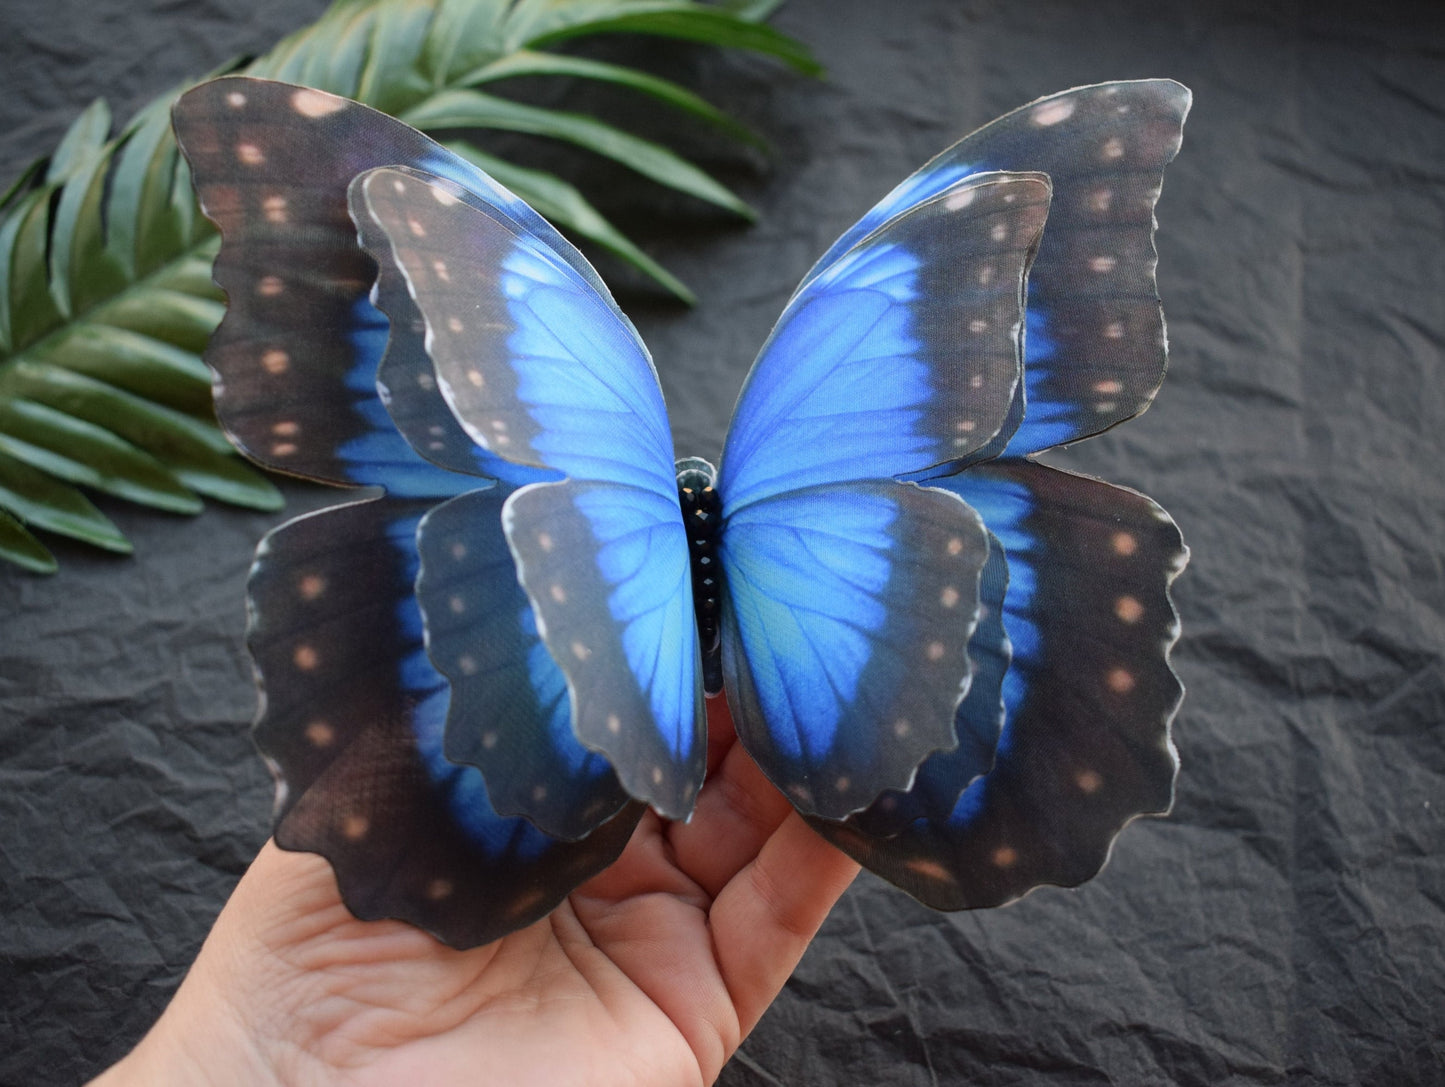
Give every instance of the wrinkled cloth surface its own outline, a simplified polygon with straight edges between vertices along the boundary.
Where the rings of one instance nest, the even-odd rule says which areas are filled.
[[[761,58],[631,39],[607,43],[601,53],[679,78],[755,126],[775,148],[768,158],[692,133],[619,95],[599,96],[609,115],[681,143],[760,209],[760,223],[743,227],[578,155],[516,139],[504,151],[567,172],[700,295],[695,310],[679,309],[604,262],[658,361],[682,454],[715,455],[746,366],[794,284],[824,247],[896,181],[965,131],[1044,93],[1106,79],[1169,75],[1193,87],[1196,102],[1159,205],[1160,282],[1172,347],[1171,377],[1147,416],[1054,459],[1147,492],[1175,515],[1194,554],[1174,591],[1185,631],[1174,658],[1189,692],[1174,729],[1183,764],[1173,816],[1129,826],[1101,877],[1075,892],[1046,888],[1001,911],[937,915],[866,874],[845,897],[781,997],[722,1076],[723,1084],[1437,1084],[1445,1081],[1445,387],[1445,15],[1439,5],[1160,0],[1050,0],[1024,5],[985,0],[791,0],[775,24],[811,45],[830,73],[814,82]],[[243,584],[256,539],[281,518],[216,507],[186,520],[100,501],[138,546],[131,560],[55,543],[63,570],[47,580],[0,568],[0,1084],[79,1082],[125,1052],[159,1014],[236,880],[267,835],[273,786],[247,735],[255,698],[244,642]],[[106,94],[120,117],[177,81],[266,46],[323,10],[322,0],[26,2],[0,6],[0,171],[9,176],[46,149],[92,96]],[[323,488],[288,483],[288,516],[335,500]],[[522,90],[564,106],[572,88]]]

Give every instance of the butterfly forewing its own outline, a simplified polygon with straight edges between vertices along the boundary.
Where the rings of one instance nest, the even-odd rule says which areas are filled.
[[[805,285],[890,218],[981,171],[1041,171],[1049,176],[1054,191],[1048,226],[1030,272],[1024,394],[1019,396],[999,437],[981,452],[980,460],[997,455],[1007,446],[1010,455],[1020,456],[1095,434],[1143,411],[1156,394],[1165,370],[1164,326],[1154,278],[1153,215],[1165,168],[1179,150],[1183,122],[1190,106],[1190,91],[1171,80],[1139,80],[1080,87],[1046,97],[1002,116],[947,149],[899,185],[833,245],[804,280]]]
[[[1161,813],[1170,807],[1177,760],[1168,729],[1183,692],[1167,658],[1179,628],[1167,588],[1188,557],[1177,528],[1159,506],[1135,492],[1028,463],[974,468],[948,484],[980,511],[1003,543],[1011,569],[1003,619],[1015,653],[1003,687],[1007,718],[993,770],[967,788],[947,817],[920,818],[891,839],[870,836],[851,826],[814,822],[815,827],[866,865],[937,909],[995,906],[1044,883],[1072,886],[1087,880],[1100,869],[1121,826],[1140,813]]]
[[[616,859],[642,810],[635,804],[579,842],[554,841],[522,818],[502,818],[491,809],[477,770],[448,762],[442,752],[447,682],[428,664],[413,586],[417,571],[415,533],[426,504],[382,499],[329,510],[292,521],[271,533],[258,553],[250,584],[252,619],[249,640],[266,696],[256,735],[284,784],[276,838],[282,847],[322,853],[332,864],[348,908],[361,918],[397,917],[422,926],[457,947],[485,943],[546,914],[578,883]]]
[[[1048,212],[1048,181],[1036,175],[988,175],[970,180],[893,219],[836,260],[795,295],[759,355],[740,396],[724,449],[718,482],[727,517],[732,510],[787,491],[839,480],[887,479],[961,461],[989,440],[1004,420],[1018,379],[1023,286],[1028,265]]]
[[[440,386],[458,419],[476,441],[507,460],[566,473],[568,480],[525,487],[506,502],[504,527],[546,645],[569,680],[574,728],[584,744],[608,755],[628,791],[673,817],[685,816],[701,783],[705,753],[687,551],[673,472],[670,432],[654,370],[634,331],[567,263],[501,217],[467,206],[446,189],[412,173],[377,169],[353,183],[354,214],[369,217],[389,244],[375,255],[401,269],[427,326],[427,345]]]
[[[388,342],[388,320],[368,301],[377,266],[356,243],[356,229],[348,213],[346,187],[356,174],[375,166],[400,163],[420,166],[463,185],[468,201],[496,209],[558,253],[576,253],[529,207],[463,160],[400,121],[349,100],[300,86],[233,76],[200,85],[180,98],[173,113],[177,137],[189,162],[202,208],[222,231],[222,245],[214,277],[228,294],[228,312],[205,355],[215,374],[218,417],[234,441],[255,461],[281,470],[337,483],[381,484],[394,494],[449,494],[475,486],[453,472],[480,472],[527,481],[537,474],[508,472],[508,464],[462,443],[425,365],[414,309],[401,315],[391,330],[394,364],[388,377],[397,418],[390,417],[376,396],[377,369]],[[434,471],[428,459],[450,470]]]

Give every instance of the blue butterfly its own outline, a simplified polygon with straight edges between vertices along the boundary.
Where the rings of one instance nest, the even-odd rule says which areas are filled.
[[[484,942],[536,919],[618,854],[645,806],[683,819],[704,782],[705,694],[725,687],[741,742],[819,832],[925,902],[949,909],[1003,902],[1042,882],[1078,883],[1098,870],[1124,821],[1169,808],[1176,762],[1167,727],[1182,694],[1166,656],[1178,630],[1167,587],[1188,554],[1167,514],[1141,495],[1033,463],[1033,453],[1095,434],[1145,409],[1164,376],[1163,324],[1154,284],[1153,217],[1162,171],[1177,150],[1189,92],[1166,80],[1083,87],[1023,107],[958,143],[897,187],[824,254],[793,295],[745,382],[717,469],[694,457],[676,463],[657,377],[642,341],[587,262],[530,208],[464,160],[388,116],[311,89],[231,77],[189,91],[174,116],[204,209],[223,231],[215,272],[230,308],[209,349],[221,421],[248,457],[300,475],[387,493],[282,525],[261,544],[252,577],[250,643],[266,693],[256,736],[282,780],[277,842],[327,855],[357,916],[402,916],[461,946]]]

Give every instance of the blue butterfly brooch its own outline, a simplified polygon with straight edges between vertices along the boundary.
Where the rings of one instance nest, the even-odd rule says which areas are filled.
[[[534,211],[475,167],[403,123],[356,103],[304,87],[227,77],[188,91],[173,116],[204,210],[223,234],[215,274],[229,309],[208,350],[220,420],[239,448],[260,465],[316,480],[385,491],[288,522],[261,542],[251,576],[249,642],[264,693],[255,737],[279,778],[277,843],[327,856],[356,916],[404,918],[460,948],[490,941],[536,920],[619,855],[644,809],[685,820],[705,780],[706,697],[725,691],[741,744],[818,832],[895,885],[940,910],[997,905],[1044,883],[1073,886],[1096,874],[1126,821],[1170,808],[1177,760],[1168,729],[1183,692],[1167,658],[1179,627],[1167,590],[1188,554],[1169,515],[1141,494],[1037,463],[1035,454],[1103,431],[1144,411],[1164,378],[1167,345],[1155,281],[1154,208],[1191,99],[1185,87],[1162,79],[1082,87],[1036,101],[967,136],[896,187],[822,255],[788,302],[742,388],[718,465],[675,457],[661,391],[647,350],[588,262]]]

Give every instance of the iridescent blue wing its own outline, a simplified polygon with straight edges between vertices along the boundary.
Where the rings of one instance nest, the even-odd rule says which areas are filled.
[[[401,271],[425,323],[427,346],[440,386],[455,416],[482,448],[517,465],[565,473],[564,482],[531,484],[515,492],[503,506],[503,527],[545,643],[567,678],[575,732],[585,745],[608,756],[627,791],[671,817],[685,817],[703,780],[705,727],[685,537],[672,466],[671,436],[654,369],[633,329],[598,290],[555,252],[495,210],[470,207],[445,185],[413,172],[385,168],[364,174],[352,186],[353,214],[388,239],[373,255]]]
[[[724,450],[718,484],[723,501],[724,663],[739,736],[770,778],[805,812],[835,819],[867,806],[885,789],[905,789],[928,753],[955,746],[954,716],[968,683],[967,645],[976,618],[978,574],[987,556],[986,535],[967,506],[895,478],[966,461],[1004,421],[1018,375],[1023,283],[1048,207],[1048,182],[1036,175],[984,175],[963,182],[890,219],[817,274],[791,300],[744,386]]]
[[[1178,530],[1160,506],[1134,492],[1032,463],[978,466],[943,483],[978,510],[1002,543],[1011,569],[1003,613],[1014,656],[1003,686],[1007,720],[993,769],[969,786],[947,814],[923,816],[890,838],[869,835],[862,827],[814,820],[815,827],[865,865],[935,908],[954,909],[998,905],[1042,884],[1078,885],[1101,869],[1117,831],[1135,816],[1169,809],[1177,760],[1168,729],[1183,692],[1167,658],[1180,629],[1167,589],[1188,558]]]
[[[462,495],[431,510],[420,522],[418,537],[422,574],[415,589],[425,623],[428,656],[451,686],[444,754],[452,761],[476,766],[482,771],[492,807],[503,815],[525,815],[551,836],[575,839],[586,835],[629,800],[605,759],[581,746],[574,735],[566,679],[543,644],[532,607],[520,584],[502,525],[503,490],[496,488]]]
[[[1004,115],[947,149],[899,185],[825,253],[804,283],[824,270],[888,218],[982,170],[1039,171],[1048,175],[1054,188],[1049,224],[1029,274],[1025,382],[997,439],[978,452],[981,460],[1001,453],[1021,456],[1096,434],[1143,411],[1156,395],[1165,370],[1164,325],[1154,278],[1153,213],[1164,169],[1178,151],[1191,92],[1171,80],[1145,80],[1080,87],[1052,95]]]
[[[556,475],[517,467],[477,449],[450,414],[424,354],[419,317],[413,308],[392,327],[367,298],[378,268],[357,244],[347,205],[347,185],[357,171],[384,161],[424,162],[473,184],[472,200],[490,206],[559,248],[565,244],[526,206],[411,128],[363,106],[309,89],[249,79],[227,79],[204,85],[185,95],[175,109],[176,124],[204,205],[223,231],[217,278],[229,294],[228,314],[207,355],[217,375],[219,415],[243,449],[263,463],[331,482],[383,485],[392,496],[440,498],[490,485],[478,473],[519,481]],[[395,668],[415,676],[426,662],[395,663],[396,647],[380,636],[366,642],[338,616],[327,634],[330,643],[376,654],[319,692],[308,673],[272,665],[267,671],[262,741],[285,768],[290,801],[306,807],[312,755],[327,765],[331,749],[313,751],[313,738],[346,726],[323,708],[323,728],[312,728],[314,705],[344,705],[350,722],[391,721],[396,712]],[[576,741],[554,736],[554,754],[577,774],[551,780],[548,806],[541,812],[560,834],[575,835],[577,811],[616,811],[618,790]],[[333,600],[343,582],[358,600],[376,577],[391,585],[366,552],[335,543],[324,578],[313,570],[285,570],[289,549],[261,562],[269,580],[292,580],[304,594],[327,584]],[[257,628],[271,646],[306,636],[307,612],[285,593],[262,592],[255,597]],[[350,903],[363,913],[375,896],[389,894],[384,858],[372,869],[356,854],[343,878]],[[492,693],[505,678],[514,682],[500,701],[512,711],[545,703],[557,676],[538,670],[493,678]],[[489,706],[476,706],[468,687],[450,713],[455,734],[475,736],[516,724]],[[466,801],[456,819],[495,819],[475,771],[457,772],[450,790]],[[414,726],[435,731],[435,755],[449,700],[433,690]],[[411,304],[400,276],[385,269],[376,290],[398,306]],[[347,780],[369,791],[369,776],[390,772],[357,756],[346,768]],[[511,651],[525,653],[541,645],[519,618]],[[492,571],[494,593],[516,592],[515,571]],[[297,848],[322,839],[300,837],[282,825],[279,837]],[[341,533],[351,521],[321,519],[296,533],[327,525]],[[448,833],[427,823],[419,832],[445,843]],[[529,779],[520,774],[504,778],[509,788],[526,790]],[[476,571],[467,572],[465,593],[478,595]],[[426,506],[406,507],[413,528]],[[449,817],[446,808],[432,805],[428,819]],[[506,821],[521,842],[540,842]],[[413,618],[420,621],[415,602],[400,601]],[[500,619],[485,628],[493,636],[506,625]],[[350,557],[359,563],[350,573],[341,564]]]
[[[627,841],[643,807],[633,804],[579,842],[554,841],[524,819],[500,817],[490,806],[477,769],[450,764],[442,752],[448,685],[427,660],[414,588],[417,573],[416,530],[430,503],[386,498],[337,508],[297,519],[270,533],[259,550],[250,581],[251,623],[248,638],[266,695],[255,735],[281,780],[276,841],[285,848],[317,852],[329,858],[348,908],[362,919],[397,917],[426,929],[457,948],[486,943],[544,916],[575,886],[613,861]]]
[[[883,789],[906,789],[927,753],[953,745],[953,718],[969,682],[967,647],[976,619],[979,573],[987,557],[987,537],[976,515],[951,494],[887,480],[817,486],[751,504],[729,516],[720,552],[725,575],[722,665],[737,733],[754,759],[801,812],[837,819],[871,804]]]
[[[435,386],[421,341],[419,320],[406,295],[384,276],[379,287],[396,312],[387,362],[388,320],[368,301],[378,269],[358,245],[346,201],[347,184],[360,172],[379,165],[410,164],[453,179],[467,188],[467,199],[497,210],[568,259],[576,253],[533,211],[478,170],[402,122],[354,102],[310,89],[234,76],[209,82],[181,96],[173,118],[204,211],[220,228],[224,242],[213,273],[228,295],[228,311],[205,356],[215,372],[217,416],[235,443],[254,461],[280,470],[336,483],[381,484],[394,494],[448,494],[473,484],[431,470],[430,461],[457,473],[483,474],[523,483],[545,475],[517,468],[477,448],[457,426]],[[386,407],[377,397],[378,379],[388,394]]]

